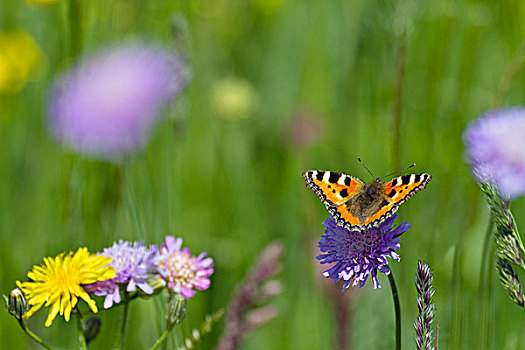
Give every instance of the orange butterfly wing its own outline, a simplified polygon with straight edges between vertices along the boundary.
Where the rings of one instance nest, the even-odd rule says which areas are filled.
[[[425,188],[431,179],[431,175],[426,173],[419,174],[413,174],[405,175],[394,178],[383,185],[383,193],[386,198],[383,202],[378,211],[366,219],[364,226],[376,226],[394,214],[398,209],[400,205],[406,201],[417,192]]]
[[[413,195],[417,192],[425,188],[432,177],[430,174],[424,173],[419,174],[413,174],[400,176],[392,179],[383,185],[384,193],[388,201],[396,206],[398,206],[406,201]]]
[[[306,186],[311,189],[316,193],[331,215],[337,222],[339,226],[346,222],[353,226],[360,226],[360,220],[352,215],[345,207],[340,205],[345,203],[361,189],[366,184],[359,179],[345,174],[328,171],[322,171],[310,170],[303,173],[303,176],[306,182]]]
[[[377,212],[367,218],[366,219],[363,226],[367,228],[373,226],[377,226],[391,216],[398,210],[399,206],[392,203],[389,203],[385,201],[382,205]]]

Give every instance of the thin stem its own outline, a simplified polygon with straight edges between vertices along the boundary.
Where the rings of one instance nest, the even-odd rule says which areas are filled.
[[[79,344],[79,348],[82,350],[87,350],[87,345],[84,333],[84,324],[82,314],[76,309],[77,328],[78,334]]]
[[[18,322],[23,331],[32,339],[43,347],[50,350],[53,349],[39,337],[30,330],[22,319],[18,319]]]
[[[163,339],[161,340],[162,348],[163,350],[167,350],[168,348],[168,343],[166,340],[167,337],[169,333],[173,328],[172,324],[170,324],[169,317],[166,317],[165,327],[165,331],[164,332],[159,339]],[[168,299],[167,304],[168,304],[173,296],[173,295],[170,294],[170,296]]]
[[[161,344],[166,344],[165,342],[170,332],[170,330],[166,329],[162,334],[156,341],[149,350],[154,350],[159,348]]]
[[[389,272],[388,277],[390,284],[392,292],[392,296],[394,305],[395,317],[396,330],[395,335],[396,341],[395,350],[401,350],[401,316],[400,303],[399,296],[395,280],[392,271]]]
[[[124,296],[122,314],[120,327],[120,331],[117,337],[117,339],[114,348],[117,349],[123,349],[125,336],[127,325],[127,320],[129,312],[130,299],[128,291],[124,291]]]

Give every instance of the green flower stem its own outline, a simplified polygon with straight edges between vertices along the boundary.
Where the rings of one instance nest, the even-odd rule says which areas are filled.
[[[50,350],[53,349],[39,337],[30,330],[25,323],[23,319],[17,319],[18,322],[23,331],[32,339],[43,347]]]
[[[171,324],[170,325],[168,320],[166,323],[166,328],[165,330],[152,346],[149,350],[153,350],[158,349],[163,344],[163,348],[167,348],[167,344],[166,340],[168,336],[173,329],[176,324],[175,322]]]
[[[163,339],[161,341],[162,346],[162,350],[168,350],[168,344],[166,340],[168,335],[171,331],[172,330],[175,323],[170,323],[169,317],[166,317],[165,327],[165,331],[164,332],[159,339]],[[174,295],[170,295],[169,300],[168,298],[168,303],[173,296]]]
[[[82,315],[77,308],[76,311],[77,327],[79,343],[79,348],[82,350],[87,350],[87,345],[86,340],[84,334],[84,324]]]
[[[124,290],[124,296],[122,314],[120,327],[120,331],[117,338],[114,349],[123,349],[125,336],[127,325],[127,320],[129,312],[129,307],[131,299],[128,292]]]
[[[395,317],[396,330],[395,335],[396,341],[395,346],[395,350],[401,350],[401,316],[400,303],[399,296],[395,280],[392,271],[389,272],[388,277],[390,283],[394,305]]]
[[[149,350],[154,350],[159,348],[163,342],[165,345],[165,342],[171,330],[172,329],[166,329],[162,334],[150,348]]]

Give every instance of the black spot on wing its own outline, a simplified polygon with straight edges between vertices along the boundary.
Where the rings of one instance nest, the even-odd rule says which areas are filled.
[[[322,171],[318,171],[316,175],[316,179],[319,181],[322,181],[324,176],[324,173],[326,172]]]
[[[414,181],[416,183],[420,182],[421,175],[419,174],[415,174]]]
[[[393,187],[398,185],[398,178],[394,178],[392,181],[392,185]]]
[[[402,183],[404,185],[409,184],[410,182],[410,177],[412,176],[408,175],[405,175],[401,177]]]
[[[337,183],[338,179],[341,177],[341,173],[334,172],[330,172],[329,179],[327,180],[331,183]]]
[[[389,197],[393,197],[396,193],[396,192],[393,188],[390,193],[388,195]]]
[[[347,189],[344,189],[340,191],[340,196],[343,198],[348,197],[348,193]]]
[[[348,176],[347,176],[344,181],[344,182],[346,186],[350,186],[351,184],[351,178]]]

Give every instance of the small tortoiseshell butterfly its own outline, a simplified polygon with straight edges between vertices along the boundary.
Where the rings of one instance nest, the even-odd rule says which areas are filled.
[[[385,183],[381,183],[381,178],[377,178],[367,184],[358,178],[337,172],[327,171],[309,170],[302,174],[306,182],[306,187],[311,188],[319,197],[337,224],[353,231],[360,231],[373,226],[377,226],[397,211],[400,205],[406,201],[415,193],[425,188],[432,177],[426,173],[405,175],[396,177]]]

